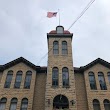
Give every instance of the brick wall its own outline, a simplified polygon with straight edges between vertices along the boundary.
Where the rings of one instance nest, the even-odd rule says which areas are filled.
[[[1,79],[0,88],[0,99],[4,97],[7,98],[6,109],[4,110],[9,110],[10,104],[12,98],[17,98],[18,100],[17,106],[17,110],[20,110],[21,102],[21,101],[23,98],[27,98],[28,100],[28,110],[32,110],[33,97],[34,91],[35,79],[36,75],[36,71],[33,70],[33,69],[26,65],[22,63],[20,63],[12,67],[5,70],[4,71]],[[32,71],[32,77],[30,89],[24,89],[24,84],[26,73],[28,70]],[[21,70],[23,72],[21,86],[19,89],[15,88],[14,87],[15,80],[17,71],[18,71]],[[4,88],[5,80],[6,80],[7,72],[10,70],[14,71],[13,72],[13,76],[11,86],[10,88]]]
[[[48,57],[48,64],[47,75],[46,92],[45,106],[45,110],[52,110],[53,108],[53,101],[54,97],[60,94],[61,94],[67,97],[69,102],[69,108],[71,110],[77,110],[77,106],[75,105],[77,105],[76,103],[73,107],[72,104],[70,102],[72,100],[76,100],[75,82],[74,77],[74,71],[72,57],[72,50],[71,41],[72,41],[71,37],[65,37],[61,36],[61,38],[59,37],[53,36],[55,37],[52,37],[48,38],[48,48],[49,50],[52,49],[53,45],[54,40],[55,41],[59,41],[59,54],[57,55],[53,55],[53,50],[50,51]],[[69,88],[66,88],[62,86],[62,69],[63,67],[67,67],[69,71]],[[58,87],[55,87],[57,88],[52,87],[52,69],[53,67],[57,67],[59,70],[59,83]],[[68,54],[66,55],[62,55],[62,41],[66,41],[68,46]],[[49,106],[47,102],[49,98],[50,100],[50,104]]]
[[[76,92],[76,96],[77,106],[77,110],[88,110],[87,99],[86,89],[85,85],[84,74],[82,73],[75,73],[75,78]]]
[[[34,93],[34,99],[33,106],[33,110],[45,110],[45,90],[46,86],[45,88],[46,84],[46,78],[47,74],[45,73],[37,73],[36,78],[35,88]]]
[[[93,110],[93,103],[92,103],[94,99],[98,99],[100,103],[101,110],[106,110],[104,108],[104,104],[103,103],[104,99],[106,99],[110,100],[110,85],[108,79],[107,72],[109,72],[110,70],[109,68],[107,68],[104,66],[100,64],[97,64],[95,65],[84,72],[85,80],[86,87],[87,97],[89,108],[89,110]],[[94,72],[96,81],[97,89],[98,90],[91,90],[90,87],[89,79],[88,74],[90,71]],[[105,81],[107,86],[107,90],[102,90],[101,91],[99,82],[98,77],[98,72],[103,72],[104,73]]]
[[[0,73],[0,84],[1,82],[1,81],[3,73],[1,71]]]

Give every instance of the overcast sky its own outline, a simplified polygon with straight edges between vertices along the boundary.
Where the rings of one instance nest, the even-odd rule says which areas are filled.
[[[45,66],[47,65],[47,55],[40,63],[39,60],[48,52],[47,45],[47,36],[46,34],[52,30],[55,29],[58,24],[58,16],[50,19],[46,17],[47,12],[50,11],[58,11],[60,8],[61,24],[66,29],[70,28],[69,27],[72,23],[86,6],[90,0],[0,0],[0,65],[7,63],[21,56],[25,58],[36,65]],[[81,18],[74,25],[69,31],[74,34],[72,44],[73,56],[73,60],[74,66],[80,67],[85,65],[89,63],[99,57],[109,62],[110,62],[110,8],[110,0],[95,0],[95,1],[92,5]]]

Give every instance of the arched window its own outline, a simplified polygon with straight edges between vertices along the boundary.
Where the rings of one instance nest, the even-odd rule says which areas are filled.
[[[66,68],[65,66],[62,70],[62,77],[63,83],[63,87],[69,86],[69,74],[67,66]]]
[[[16,88],[20,88],[22,77],[22,71],[18,71],[16,75],[16,78],[14,86]]]
[[[59,72],[57,67],[54,67],[52,70],[52,86],[58,86],[58,78]]]
[[[4,88],[10,88],[11,83],[13,74],[13,71],[8,71],[5,83]]]
[[[67,42],[66,41],[62,41],[62,53],[63,55],[67,55],[68,53]]]
[[[89,72],[89,77],[90,87],[92,90],[96,90],[97,89],[96,84],[95,77],[93,72]]]
[[[94,99],[93,102],[93,109],[96,110],[102,110],[100,108],[100,104],[98,100],[96,99]]]
[[[104,74],[102,72],[98,72],[98,77],[100,85],[101,90],[107,90],[106,84],[105,81]]]
[[[5,110],[7,99],[6,98],[2,98],[0,101],[0,110]]]
[[[110,101],[106,99],[105,99],[103,103],[104,103],[104,106],[105,110],[110,110]]]
[[[29,89],[30,87],[31,82],[32,72],[31,71],[27,71],[26,74],[25,82],[24,87],[25,88]]]
[[[10,108],[10,110],[16,110],[17,106],[17,100],[18,102],[17,98],[13,98],[11,101]]]
[[[27,110],[28,106],[28,99],[27,98],[23,98],[21,102],[21,109],[19,110]]]
[[[59,45],[58,41],[54,41],[53,44],[53,53],[54,55],[59,54]]]
[[[107,73],[108,75],[109,85],[110,83],[110,72]]]

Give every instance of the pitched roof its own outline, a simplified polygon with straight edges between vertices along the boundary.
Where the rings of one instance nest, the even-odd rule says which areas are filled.
[[[100,64],[110,69],[110,63],[100,58],[97,58],[97,59],[84,66],[80,67],[81,72],[82,71],[84,71],[99,63]]]
[[[36,65],[33,64],[24,58],[22,57],[20,57],[4,65],[3,66],[4,69],[6,69],[15,65],[21,62],[25,63],[25,64],[34,69],[36,69]]]
[[[0,72],[15,65],[21,62],[25,63],[26,65],[32,68],[38,72],[36,73],[47,73],[47,67],[42,67],[34,65],[34,64],[22,57],[18,58],[4,65],[0,65]],[[74,67],[74,72],[77,73],[82,73],[86,70],[99,63],[100,64],[108,68],[110,68],[110,63],[100,58],[97,58],[97,59],[84,66],[78,67]]]
[[[0,65],[0,72],[4,71],[4,70],[9,68],[21,62],[23,62],[23,63],[37,71],[37,73],[47,73],[47,67],[43,67],[37,66],[32,63],[26,59],[22,57],[20,57],[10,62],[5,64],[6,65]]]

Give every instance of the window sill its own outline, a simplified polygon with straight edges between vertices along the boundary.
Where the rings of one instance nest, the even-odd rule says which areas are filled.
[[[62,88],[66,88],[66,89],[70,88],[69,84],[68,86],[62,86]]]
[[[89,90],[92,92],[108,92],[110,90]]]
[[[53,88],[59,88],[59,86],[50,86]]]

